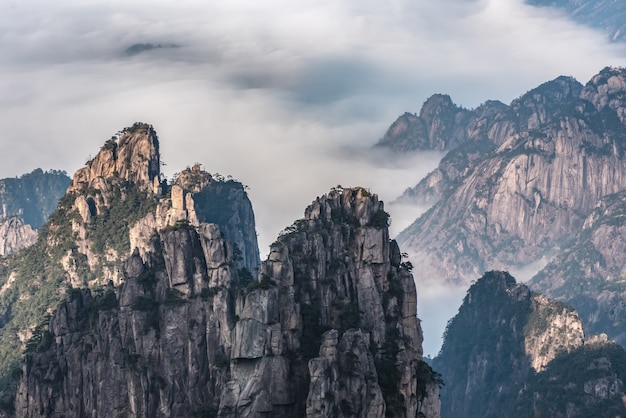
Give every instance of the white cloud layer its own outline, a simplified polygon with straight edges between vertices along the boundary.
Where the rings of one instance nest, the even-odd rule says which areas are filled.
[[[261,2],[222,0],[207,2],[197,0],[157,1],[0,0],[0,178],[18,175],[37,167],[63,169],[72,174],[116,131],[139,120],[153,124],[158,131],[168,176],[198,161],[209,171],[231,174],[250,186],[263,253],[281,229],[300,216],[308,203],[336,184],[365,186],[390,201],[436,166],[437,155],[406,157],[392,162],[386,154],[365,152],[402,111],[417,112],[426,98],[435,93],[448,93],[459,104],[471,108],[490,98],[509,101],[543,82],[561,75],[572,75],[584,82],[606,65],[626,65],[624,46],[605,43],[605,35],[576,25],[548,9],[534,9],[517,0],[399,0],[384,2],[369,0],[298,1],[272,0]],[[124,50],[137,42],[166,45],[129,57]],[[406,211],[398,212],[399,224],[408,223]],[[425,324],[430,320],[428,312],[420,312]]]

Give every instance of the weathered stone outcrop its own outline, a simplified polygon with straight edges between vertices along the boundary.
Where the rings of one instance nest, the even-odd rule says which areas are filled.
[[[129,231],[131,248],[138,247],[141,254],[154,250],[150,247],[150,236],[153,230],[175,226],[181,223],[197,226],[203,223],[213,223],[219,225],[221,233],[232,243],[235,262],[238,268],[244,268],[253,275],[257,274],[260,261],[253,209],[243,185],[235,180],[214,179],[209,173],[201,169],[200,165],[196,164],[192,168],[188,168],[181,172],[170,189],[169,195],[160,199],[155,212],[151,212],[134,224]]]
[[[626,375],[622,366],[626,360],[626,352],[624,348],[601,335],[587,339],[583,345],[567,353],[562,353],[549,363],[543,372],[529,376],[513,405],[509,410],[511,416],[534,416],[568,418],[579,418],[595,416],[615,417],[623,415]]]
[[[181,187],[186,196],[182,206],[188,210],[188,221],[194,225],[200,222],[219,224],[226,238],[236,245],[235,261],[239,268],[245,268],[254,275],[258,274],[260,257],[258,248],[254,214],[244,186],[240,183],[231,179],[214,178],[208,173],[203,171],[198,164],[181,172],[175,185]]]
[[[37,232],[32,229],[30,225],[24,223],[22,219],[18,217],[11,217],[0,222],[0,256],[5,256],[14,253],[35,243],[37,236]]]
[[[140,220],[142,232],[136,235],[137,247],[123,264],[121,283],[96,292],[74,290],[51,318],[49,328],[37,328],[23,367],[15,405],[17,416],[183,416],[258,417],[329,416],[393,417],[439,416],[437,375],[422,360],[422,335],[416,315],[416,296],[413,278],[394,241],[390,241],[383,203],[363,189],[338,189],[318,199],[305,211],[305,218],[288,228],[272,247],[256,281],[240,273],[235,258],[238,254],[216,224],[203,222],[200,194],[211,184],[210,177],[197,168],[187,174],[201,177],[196,190],[184,178],[177,185],[181,189]],[[186,211],[175,221],[174,211]],[[192,207],[198,222],[190,217]]]
[[[528,93],[531,97],[512,107],[526,122],[522,130],[506,139],[498,148],[472,164],[445,197],[399,236],[398,241],[432,276],[455,282],[467,283],[482,272],[493,268],[508,269],[525,265],[553,252],[582,227],[585,218],[602,197],[626,188],[626,163],[624,159],[625,126],[620,118],[625,109],[621,103],[621,80],[626,80],[626,70],[606,68],[581,91],[571,79],[558,79],[546,92]],[[570,99],[580,91],[579,99]]]
[[[581,318],[575,310],[570,307],[563,305],[540,294],[532,295],[530,314],[527,319],[527,323],[525,327],[524,343],[525,351],[530,362],[530,366],[537,372],[541,372],[556,356],[564,351],[569,351],[583,345],[585,335]]]
[[[617,364],[626,358],[626,352],[597,336],[586,341],[581,320],[573,309],[539,294],[532,294],[526,285],[516,284],[514,278],[503,272],[489,272],[470,287],[458,313],[448,324],[442,349],[433,362],[434,367],[441,372],[446,385],[442,392],[442,417],[470,417],[536,416],[537,411],[542,411],[541,416],[584,416],[564,413],[568,411],[581,411],[590,406],[604,405],[612,410],[621,405],[621,399],[616,393],[605,397],[600,390],[596,393],[595,387],[607,381],[618,393],[623,394],[623,381],[626,377]],[[597,373],[576,373],[572,371],[591,366],[603,356],[603,350],[606,356],[605,363],[609,365]],[[543,399],[542,403],[550,403],[551,414],[543,414],[544,407],[538,408],[532,399]],[[547,391],[545,381],[559,380],[559,385],[551,385]]]
[[[117,137],[113,137],[104,145],[96,156],[83,169],[77,170],[67,192],[72,192],[87,188],[93,188],[103,191],[107,190],[103,186],[112,178],[134,183],[142,190],[152,193],[158,194],[158,189],[160,182],[160,159],[158,138],[151,126],[143,123],[135,123],[132,127],[124,129]],[[105,203],[108,197],[104,195],[103,199]]]
[[[126,128],[106,142],[95,157],[75,173],[66,195],[59,208],[71,222],[72,233],[76,236],[77,250],[67,255],[64,265],[75,265],[86,259],[90,271],[102,273],[83,278],[83,285],[102,285],[111,280],[118,285],[123,277],[119,267],[120,262],[130,255],[132,249],[129,244],[129,229],[142,217],[153,211],[166,183],[161,181],[160,172],[160,160],[158,136],[151,126],[143,123],[135,123],[132,127]],[[68,220],[59,219],[58,224]],[[74,277],[73,282],[79,281]]]
[[[254,221],[251,205],[242,185],[234,180],[215,179],[202,170],[189,169],[180,174],[179,184],[168,185],[159,175],[158,137],[149,125],[135,124],[107,142],[86,168],[77,171],[69,190],[40,232],[35,245],[4,261],[0,273],[3,321],[0,325],[0,373],[7,378],[0,387],[0,409],[6,408],[13,378],[11,374],[31,336],[40,337],[43,330],[38,326],[72,288],[100,288],[114,285],[117,299],[123,301],[115,321],[135,321],[136,312],[127,318],[127,311],[149,312],[147,331],[159,317],[163,324],[170,311],[158,311],[157,306],[176,307],[178,300],[212,299],[211,313],[192,313],[212,317],[206,320],[195,316],[190,324],[203,323],[221,344],[209,349],[211,359],[218,358],[213,364],[228,363],[235,310],[234,300],[227,290],[238,286],[239,272],[248,281],[252,280],[259,262]],[[122,340],[123,353],[133,356],[146,355],[146,361],[154,362],[151,355],[133,346],[127,349],[129,334],[123,329],[121,336],[105,336]],[[96,314],[98,299],[90,303],[86,295],[84,315]],[[192,184],[189,176],[193,174],[211,180],[210,185],[202,180]],[[140,416],[146,410],[133,406]],[[155,342],[164,343],[162,332]],[[133,343],[145,345],[140,338]],[[73,361],[81,360],[69,353]],[[197,358],[202,365],[207,361]],[[187,321],[186,317],[175,320]]]
[[[51,318],[49,330],[43,330],[38,344],[33,344],[23,368],[23,378],[18,388],[15,411],[18,416],[85,416],[104,417],[124,415],[141,417],[170,416],[189,416],[217,411],[221,389],[229,375],[228,366],[232,342],[231,336],[234,325],[233,299],[224,285],[236,284],[237,276],[232,258],[219,247],[208,242],[218,240],[222,246],[228,245],[219,236],[219,229],[213,225],[202,225],[214,233],[199,232],[192,228],[162,230],[154,242],[162,251],[154,253],[146,264],[136,251],[124,264],[124,282],[117,289],[110,286],[93,295],[89,290],[74,290]],[[224,282],[211,281],[218,275]]]
[[[368,338],[363,336],[361,330],[352,329],[345,332],[339,342],[337,330],[328,331],[323,335],[320,356],[309,361],[309,369],[311,380],[309,395],[307,401],[307,416],[316,417],[351,416],[374,417],[382,417],[385,413],[385,403],[382,392],[378,383],[378,377],[373,356],[367,342]]]
[[[254,406],[273,404],[272,413],[317,416],[383,416],[385,412],[393,416],[415,416],[423,404],[424,396],[419,387],[428,387],[436,398],[438,386],[431,374],[418,375],[418,365],[422,364],[421,331],[416,317],[415,290],[412,278],[401,258],[397,245],[389,239],[387,226],[388,216],[376,196],[358,188],[333,190],[329,195],[317,199],[305,212],[305,218],[288,227],[271,248],[270,254],[261,267],[261,284],[269,289],[277,288],[278,303],[270,303],[266,309],[254,309],[255,316],[240,314],[242,340],[250,342],[239,351],[248,361],[235,363],[232,368],[234,379],[227,387],[225,398],[230,401],[220,409],[227,416],[233,416]],[[283,350],[293,359],[289,363],[291,392],[287,395],[280,391],[275,400],[273,393],[251,395],[249,373],[265,373],[267,358],[259,355],[269,350],[274,357]],[[353,389],[332,395],[323,389],[348,384]],[[428,416],[438,416],[438,401],[422,411]],[[283,367],[274,367],[274,382],[284,382]],[[278,324],[284,340],[279,345],[273,340]],[[368,390],[377,401],[363,398]],[[351,361],[352,369],[345,370],[345,361]],[[380,379],[381,367],[385,368],[385,377]],[[332,374],[322,376],[320,367]],[[327,358],[331,350],[335,359]],[[341,374],[352,373],[352,379]]]
[[[559,299],[575,307],[582,317],[587,329],[595,333],[604,332],[621,344],[626,344],[626,332],[623,325],[626,318],[626,192],[623,191],[603,199],[586,219],[581,230],[577,234],[572,244],[556,255],[553,260],[530,281],[529,285],[551,297]]]

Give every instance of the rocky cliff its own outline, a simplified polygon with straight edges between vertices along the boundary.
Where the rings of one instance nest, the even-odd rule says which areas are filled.
[[[229,243],[225,250],[234,261],[233,268],[247,277],[260,265],[252,207],[242,185],[234,180],[214,179],[198,167],[185,169],[171,185],[161,179],[157,135],[150,125],[137,123],[106,142],[94,159],[76,173],[66,195],[60,201],[57,209],[41,229],[36,242],[29,248],[9,258],[3,259],[0,268],[0,370],[3,377],[0,381],[0,407],[6,406],[11,389],[11,377],[22,351],[45,318],[70,289],[88,287],[96,289],[110,284],[121,285],[126,278],[125,261],[132,255],[138,256],[148,264],[154,251],[156,230],[161,230],[200,226],[202,218],[217,216],[214,220]],[[202,202],[203,207],[212,209],[210,215],[196,211],[197,204],[194,199]],[[176,244],[167,250],[175,251]]]
[[[0,256],[6,256],[34,244],[37,238],[37,232],[29,225],[24,223],[22,219],[18,217],[11,217],[3,221],[0,221]]]
[[[46,242],[58,242],[58,232],[70,230],[77,238],[61,265],[62,285],[72,284],[59,308],[48,319],[30,331],[25,362],[21,369],[14,410],[17,416],[264,416],[393,417],[439,416],[438,376],[422,359],[422,334],[416,314],[416,294],[410,264],[403,260],[397,244],[389,239],[388,218],[381,201],[363,189],[335,189],[306,208],[305,217],[283,231],[263,264],[252,259],[258,252],[247,231],[254,219],[248,215],[244,188],[212,177],[197,165],[182,172],[172,186],[159,181],[158,165],[141,160],[159,145],[151,127],[140,125],[105,146],[87,168],[78,171],[60,210],[70,225],[57,225],[61,215],[51,217]],[[112,222],[131,202],[137,216],[127,223],[125,246],[119,246],[106,235],[100,248],[93,232],[100,216]],[[7,293],[18,294],[18,281],[6,281]],[[121,172],[119,162],[129,159],[139,164]]]
[[[488,272],[470,287],[457,315],[449,322],[441,351],[432,365],[441,372],[446,385],[442,392],[442,417],[556,416],[571,417],[585,417],[585,411],[597,410],[616,411],[623,406],[624,385],[626,352],[618,346],[609,342],[605,337],[585,339],[581,320],[574,310],[544,296],[530,292],[527,286],[519,284],[507,272]],[[602,393],[602,387],[611,388]]]
[[[588,330],[597,333],[604,332],[623,345],[626,344],[626,332],[623,327],[626,320],[626,305],[624,301],[626,294],[626,221],[626,192],[623,191],[603,199],[587,218],[572,244],[556,255],[553,260],[530,281],[529,285],[551,297],[560,299],[575,307],[583,319]]]
[[[254,214],[244,186],[240,183],[231,179],[224,179],[219,176],[214,177],[202,170],[198,164],[181,172],[176,181],[176,186],[182,188],[173,187],[172,194],[180,197],[184,194],[185,200],[175,204],[189,211],[189,221],[195,225],[201,222],[218,224],[225,235],[235,246],[235,262],[238,268],[244,268],[256,276],[258,272],[260,258],[256,235]]]
[[[582,226],[585,218],[603,197],[621,190],[626,186],[626,161],[623,157],[626,142],[625,125],[626,70],[607,67],[580,91],[571,79],[560,79],[524,96],[512,108],[525,122],[497,148],[471,163],[445,196],[425,214],[398,236],[398,241],[432,276],[451,281],[467,283],[483,271],[493,268],[506,269],[531,263],[555,251]]]
[[[436,169],[418,183],[415,187],[407,189],[400,198],[401,201],[422,204],[433,204],[453,191],[460,181],[471,174],[476,163],[487,156],[492,150],[501,145],[510,137],[521,132],[538,128],[550,122],[565,108],[571,105],[578,97],[583,86],[573,78],[562,76],[538,86],[507,105],[497,101],[488,101],[475,109],[466,111],[465,124],[461,127],[450,125],[461,131],[454,137],[458,139],[449,150]],[[394,149],[393,142],[381,142],[381,145],[386,144]]]

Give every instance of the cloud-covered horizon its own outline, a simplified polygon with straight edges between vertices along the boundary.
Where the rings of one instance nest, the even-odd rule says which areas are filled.
[[[270,0],[263,2],[178,0],[142,1],[138,0],[88,1],[0,0],[0,133],[0,178],[17,176],[38,167],[66,170],[71,176],[112,134],[138,120],[152,124],[158,132],[167,176],[199,161],[207,171],[230,174],[249,186],[263,255],[280,230],[301,216],[307,204],[336,185],[368,187],[388,203],[435,167],[439,155],[390,157],[383,152],[369,150],[399,114],[417,111],[431,94],[448,93],[457,104],[470,108],[492,98],[507,103],[541,83],[562,75],[571,75],[584,83],[604,67],[626,65],[624,45],[607,43],[605,35],[571,22],[555,11],[528,7],[519,0],[397,0],[386,2],[367,0],[302,1]],[[395,233],[419,214],[389,207]],[[176,48],[155,48],[130,56],[125,50],[135,44],[176,45]],[[440,314],[423,312],[422,319]]]

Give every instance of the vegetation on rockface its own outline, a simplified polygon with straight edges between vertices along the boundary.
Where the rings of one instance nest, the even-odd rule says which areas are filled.
[[[372,226],[379,229],[384,228],[386,228],[390,226],[390,214],[386,212],[383,210],[378,210],[371,218],[369,226]]]
[[[72,230],[72,222],[82,223],[82,219],[73,206],[77,192],[65,195],[59,202],[57,210],[51,214],[47,222],[41,229],[36,243],[31,247],[5,260],[4,274],[0,277],[0,281],[6,288],[0,295],[0,375],[7,376],[21,358],[25,341],[32,335],[36,338],[27,344],[26,349],[32,351],[34,345],[39,345],[37,340],[43,333],[37,331],[45,319],[63,298],[68,288],[67,273],[62,264],[62,260],[69,255],[78,275],[86,282],[97,277],[97,271],[92,271],[87,262],[87,257],[78,251],[75,234]],[[130,252],[129,228],[138,220],[156,207],[156,200],[141,191],[132,183],[122,182],[111,197],[108,206],[87,225],[87,238],[92,242],[91,249],[99,259],[100,270],[107,262],[107,252],[114,251],[118,258],[118,264]],[[0,387],[0,392],[12,392],[13,379],[4,379],[3,383],[9,386]],[[98,190],[87,190],[83,193],[100,193]]]
[[[491,417],[502,416],[500,411],[506,411],[530,369],[526,358],[523,329],[531,310],[530,291],[521,292],[518,298],[513,296],[517,286],[514,278],[505,272],[489,272],[471,286],[457,315],[450,320],[444,334],[444,341],[440,353],[433,361],[433,368],[441,373],[446,385],[441,392],[443,417],[455,417],[471,411],[466,417]],[[468,370],[471,364],[475,369]]]
[[[626,266],[626,257],[621,256],[625,247],[624,232],[626,228],[626,192],[622,191],[603,198],[596,209],[589,215],[583,228],[561,253],[557,254],[547,266],[531,279],[529,285],[574,307],[580,315],[588,332],[593,333],[605,333],[622,344],[626,341],[623,325],[626,321],[626,313],[623,295],[626,291],[626,278],[622,273]]]
[[[525,285],[517,285],[511,276],[502,272],[488,272],[469,289],[458,314],[449,322],[441,351],[432,366],[442,373],[446,386],[442,393],[442,417],[490,417],[513,416],[517,417],[566,416],[584,417],[593,416],[616,416],[597,414],[592,411],[623,411],[624,377],[626,370],[626,352],[617,344],[593,340],[578,348],[566,347],[538,373],[533,370],[524,348],[525,340],[543,335],[554,322],[562,325],[561,333],[574,332],[581,329],[575,327],[568,331],[564,315],[572,315],[572,309],[559,302],[548,300],[539,295],[533,295]]]
[[[11,370],[16,368],[21,357],[25,342],[34,329],[37,337],[37,327],[44,322],[46,317],[62,299],[67,287],[63,285],[66,281],[66,273],[60,262],[65,255],[77,251],[71,226],[72,219],[76,219],[78,215],[72,208],[75,195],[67,195],[62,198],[56,211],[50,216],[47,224],[42,227],[36,244],[6,259],[4,274],[0,279],[3,285],[3,290],[0,294],[0,315],[1,319],[0,336],[0,376],[4,377],[0,391],[0,397],[5,393],[13,393],[16,379],[7,376],[14,376]],[[32,344],[26,348],[33,349]]]
[[[54,211],[59,201],[64,194],[71,180],[64,171],[54,170],[44,171],[39,168],[30,173],[14,178],[8,178],[0,180],[0,219],[4,216],[18,215],[28,224],[36,229],[40,228]],[[7,208],[5,214],[3,208]]]
[[[524,327],[524,335],[528,337],[529,336],[538,335],[546,331],[550,325],[550,320],[552,316],[565,311],[566,310],[573,311],[573,309],[565,306],[565,305],[558,301],[550,301],[550,303],[545,306],[533,309],[530,314]]]
[[[121,132],[122,134],[125,133],[132,133],[149,132],[153,130],[153,126],[149,124],[142,122],[135,122],[134,124],[129,127],[125,127]]]
[[[146,215],[155,210],[157,203],[156,199],[138,188],[133,182],[121,181],[118,187],[114,188],[113,195],[109,197],[109,203],[102,213],[94,216],[90,223],[86,225],[88,232],[87,238],[92,241],[92,251],[99,256],[104,256],[108,250],[113,250],[121,258],[127,256],[130,250],[129,228]]]
[[[524,417],[540,417],[564,416],[565,411],[572,411],[567,416],[610,418],[621,416],[626,412],[626,408],[622,400],[626,378],[626,351],[616,343],[593,344],[593,343],[556,357],[543,372],[530,376],[521,392],[511,416]]]

